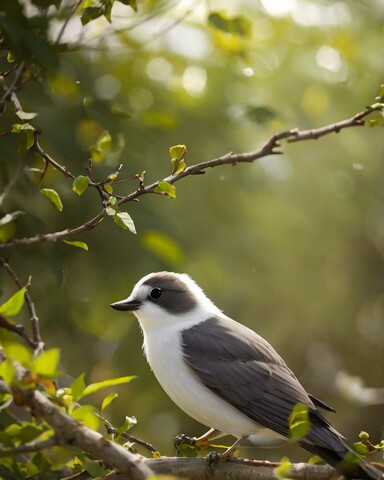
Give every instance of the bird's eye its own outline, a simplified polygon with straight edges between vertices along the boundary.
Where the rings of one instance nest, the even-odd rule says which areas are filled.
[[[161,296],[163,292],[162,289],[158,288],[153,288],[150,293],[150,295],[151,299],[156,300],[158,300]]]

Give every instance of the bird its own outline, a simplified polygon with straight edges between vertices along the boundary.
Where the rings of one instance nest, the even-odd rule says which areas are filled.
[[[158,381],[166,393],[186,414],[211,429],[195,441],[198,445],[229,433],[237,440],[221,455],[225,459],[229,459],[245,440],[263,430],[272,431],[279,436],[290,438],[290,415],[296,405],[305,405],[308,411],[309,431],[298,442],[304,449],[320,457],[345,477],[372,480],[384,479],[381,472],[351,449],[341,434],[335,430],[321,410],[334,411],[332,407],[307,392],[282,358],[265,339],[244,325],[226,316],[206,295],[201,287],[187,274],[162,271],[148,274],[138,281],[128,298],[111,304],[112,309],[132,312],[139,322],[143,335],[143,349],[148,362]]]

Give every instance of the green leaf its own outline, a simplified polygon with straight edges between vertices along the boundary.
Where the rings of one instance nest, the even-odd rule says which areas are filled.
[[[11,132],[18,134],[18,147],[17,151],[20,156],[24,155],[34,144],[34,134],[35,130],[34,127],[27,123],[22,124],[16,124],[12,125]]]
[[[117,429],[117,432],[120,434],[124,433],[130,429],[137,424],[137,419],[134,417],[129,416],[125,416],[125,419],[123,425]]]
[[[309,410],[308,406],[301,403],[297,403],[292,410],[289,419],[290,439],[294,441],[298,441],[307,435],[310,429]]]
[[[210,26],[216,29],[231,35],[235,35],[242,38],[252,38],[252,24],[246,17],[242,16],[228,17],[225,13],[221,12],[212,12],[208,18],[208,22]]]
[[[73,182],[72,189],[78,196],[81,196],[89,186],[89,177],[87,176],[79,175],[79,176],[75,178]]]
[[[86,8],[81,16],[81,19],[82,25],[85,25],[91,21],[95,20],[103,15],[102,9],[99,7],[89,7],[87,8]]]
[[[106,192],[110,194],[113,194],[113,189],[112,185],[108,184],[104,184],[106,185],[103,185],[103,187]]]
[[[11,361],[15,360],[24,366],[29,366],[33,359],[33,352],[29,348],[24,345],[14,342],[4,344],[3,347],[5,352],[7,356]]]
[[[74,419],[79,421],[83,424],[94,430],[98,429],[100,422],[98,417],[96,416],[97,410],[94,406],[90,405],[82,405],[72,411],[71,415]]]
[[[19,111],[15,111],[16,115],[22,120],[30,120],[36,117],[38,114],[34,112],[26,112],[22,110],[17,110]]]
[[[72,393],[73,400],[77,400],[81,398],[86,387],[85,380],[84,381],[85,373],[81,373],[72,383],[70,388]]]
[[[117,212],[113,217],[114,222],[122,228],[126,230],[128,230],[135,234],[137,233],[136,230],[133,220],[127,212]]]
[[[1,362],[0,365],[0,376],[6,385],[9,386],[11,385],[14,377],[15,373],[14,359],[10,358],[7,358]]]
[[[121,3],[125,5],[130,6],[136,13],[137,11],[137,5],[136,0],[117,0]]]
[[[291,467],[291,463],[287,457],[283,457],[280,462],[280,465],[273,470],[274,476],[279,480],[289,478],[289,475]]]
[[[109,387],[128,383],[133,380],[137,376],[126,376],[124,377],[120,377],[103,381],[101,382],[94,383],[87,386],[85,388],[80,398],[103,389]]]
[[[107,473],[108,473],[108,469],[102,466],[99,462],[91,460],[86,460],[88,461],[83,462],[83,466],[86,471],[94,478],[105,478]]]
[[[158,185],[157,186],[154,190],[154,192],[164,194],[171,198],[176,198],[176,188],[171,184],[167,182],[163,181],[159,181]]]
[[[34,369],[36,373],[42,376],[50,378],[55,378],[57,375],[57,371],[59,363],[60,357],[60,350],[57,348],[52,348],[42,353],[35,359],[34,364]]]
[[[369,451],[367,445],[361,442],[357,442],[353,444],[353,448],[361,455],[366,455],[368,452]]]
[[[183,158],[184,158],[188,151],[187,152],[187,147],[184,145],[177,145],[169,148],[169,153],[172,159],[175,159],[180,160]]]
[[[102,403],[101,410],[102,411],[104,411],[118,396],[119,395],[115,392],[112,392],[105,397]]]
[[[63,242],[69,245],[74,246],[78,248],[84,249],[84,250],[88,251],[88,246],[85,242],[79,241],[75,241],[63,240]]]
[[[25,300],[25,294],[27,288],[23,287],[11,297],[3,304],[0,307],[0,314],[1,314],[7,317],[11,317],[15,315],[20,311],[24,304]]]
[[[61,199],[58,193],[53,189],[50,189],[44,188],[40,190],[41,195],[42,194],[49,199],[52,204],[61,212],[63,209],[63,204]]]

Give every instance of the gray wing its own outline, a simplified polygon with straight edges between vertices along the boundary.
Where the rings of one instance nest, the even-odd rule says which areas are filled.
[[[279,355],[264,339],[248,328],[228,318],[213,317],[193,327],[182,331],[182,337],[184,358],[189,366],[208,388],[259,424],[287,437],[289,433],[288,419],[293,408],[298,402],[309,406],[311,422],[316,429],[311,429],[311,437],[315,434],[314,442],[326,444],[328,448],[333,439],[338,445],[340,439],[339,434],[329,436],[325,431],[329,430],[330,424],[317,409],[315,404],[326,407],[328,406],[308,394]],[[323,437],[320,430],[324,430],[324,439],[316,437]]]

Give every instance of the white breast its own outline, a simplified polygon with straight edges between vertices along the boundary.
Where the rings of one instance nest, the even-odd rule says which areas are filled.
[[[175,330],[174,326],[156,331],[144,332],[144,350],[148,361],[157,379],[165,391],[174,402],[192,418],[209,427],[238,437],[256,433],[262,428],[255,422],[219,397],[202,384],[200,380],[184,362],[181,347],[181,330]]]

